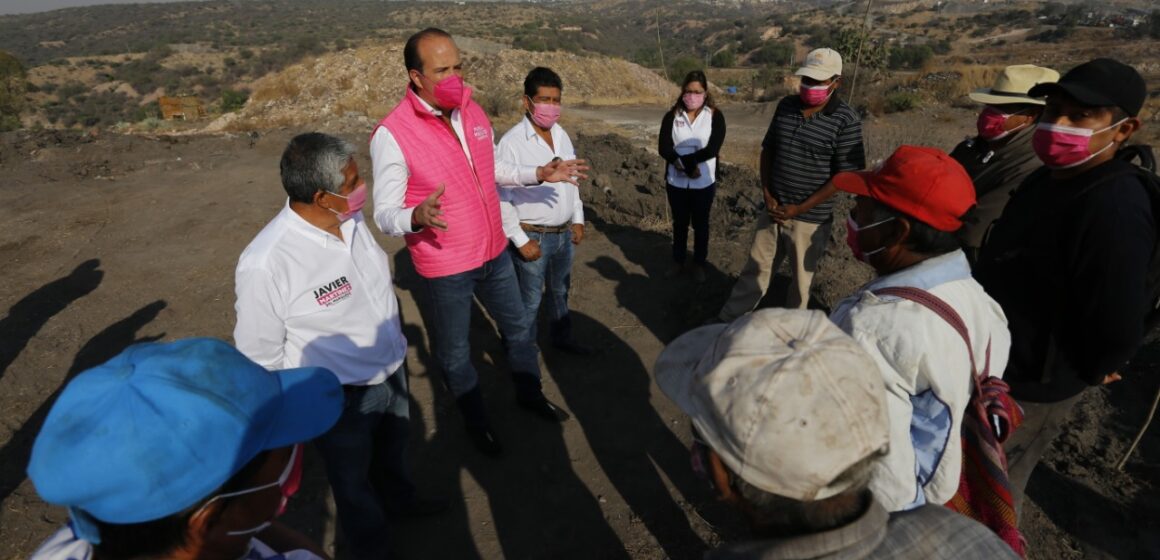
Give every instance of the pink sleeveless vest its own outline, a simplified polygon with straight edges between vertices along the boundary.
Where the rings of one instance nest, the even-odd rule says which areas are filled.
[[[470,100],[471,90],[465,88],[464,101],[460,108],[464,134],[472,158],[469,162],[459,141],[445,123],[426,108],[411,88],[407,86],[405,98],[378,124],[387,128],[401,148],[410,174],[403,205],[408,208],[416,207],[442,184],[446,187],[441,202],[448,228],[446,232],[431,228],[404,236],[417,272],[425,278],[437,278],[471,270],[498,256],[506,248],[507,240],[503,232],[494,172],[493,129],[481,106]]]

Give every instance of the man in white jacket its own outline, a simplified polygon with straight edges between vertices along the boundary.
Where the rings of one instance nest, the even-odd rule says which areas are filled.
[[[875,171],[843,173],[834,177],[835,187],[856,195],[856,204],[847,220],[847,242],[856,257],[874,267],[879,276],[839,303],[830,318],[864,347],[879,366],[886,385],[890,425],[890,450],[873,472],[871,490],[889,511],[909,510],[927,503],[944,504],[958,489],[962,461],[961,422],[971,394],[972,352],[980,370],[999,376],[1005,370],[1011,340],[1004,312],[976,281],[953,233],[962,226],[961,217],[976,204],[971,180],[961,165],[938,149],[903,145]],[[970,352],[961,335],[938,314],[913,300],[877,292],[886,288],[917,288],[945,302],[963,319],[970,339]]]

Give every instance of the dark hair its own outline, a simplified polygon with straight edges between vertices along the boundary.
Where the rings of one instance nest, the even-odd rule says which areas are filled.
[[[189,533],[189,523],[193,516],[215,495],[242,490],[250,482],[269,455],[269,451],[263,451],[252,459],[236,473],[220,488],[193,506],[181,512],[160,519],[131,524],[119,524],[109,523],[93,518],[100,537],[100,543],[92,546],[98,557],[110,560],[127,560],[132,558],[161,556],[186,546]]]
[[[344,181],[343,170],[355,153],[355,148],[349,142],[326,134],[314,132],[298,135],[291,140],[283,152],[280,163],[281,178],[284,189],[291,200],[308,204],[314,200],[314,196],[320,189],[336,194]]]
[[[910,225],[910,232],[905,244],[913,252],[925,255],[942,255],[960,249],[961,245],[953,232],[940,231],[917,219],[898,211],[875,200],[872,213],[872,218],[875,222],[892,218],[897,219],[905,219]],[[959,218],[969,218],[973,209]]]
[[[425,38],[434,37],[444,37],[450,39],[451,35],[443,30],[433,27],[429,27],[414,34],[408,38],[403,50],[404,62],[406,70],[409,71],[413,69],[423,73],[423,64],[417,50],[419,42]]]
[[[852,488],[840,494],[814,501],[800,501],[765,491],[752,485],[730,472],[730,484],[745,502],[744,511],[749,515],[755,538],[777,538],[825,532],[849,524],[866,511],[872,500],[872,494],[868,487],[871,471],[879,456],[872,455],[853,465],[838,477],[837,481],[850,481]]]
[[[681,85],[681,94],[679,94],[674,105],[671,110],[674,112],[678,109],[685,109],[683,101],[684,88],[689,84],[693,82],[697,82],[701,84],[705,91],[705,105],[711,109],[716,110],[715,102],[709,88],[707,78],[703,71],[699,70],[695,70],[689,72],[685,77]]]
[[[530,98],[535,96],[540,87],[552,87],[563,90],[562,80],[559,75],[552,70],[544,67],[535,67],[529,72],[524,81],[524,94]]]

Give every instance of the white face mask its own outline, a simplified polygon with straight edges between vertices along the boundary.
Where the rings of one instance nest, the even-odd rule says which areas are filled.
[[[274,487],[279,487],[282,491],[281,501],[273,516],[278,517],[283,513],[289,500],[290,495],[297,491],[301,475],[301,445],[294,445],[287,465],[277,480],[261,486],[223,494],[216,495],[198,509],[203,509],[215,501],[221,499],[254,493]],[[242,530],[229,531],[225,534],[231,536],[254,534],[260,532],[270,526],[272,521],[268,520],[257,526]],[[292,475],[296,475],[296,480],[291,481],[290,488],[285,488]]]

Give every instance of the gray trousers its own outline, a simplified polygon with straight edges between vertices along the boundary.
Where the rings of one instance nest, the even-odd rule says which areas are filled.
[[[1033,471],[1054,440],[1062,431],[1076,403],[1083,397],[1084,392],[1065,400],[1052,403],[1042,403],[1018,401],[1024,413],[1023,423],[1015,430],[1004,444],[1004,450],[1007,456],[1009,481],[1018,519],[1022,520],[1024,492]]]

